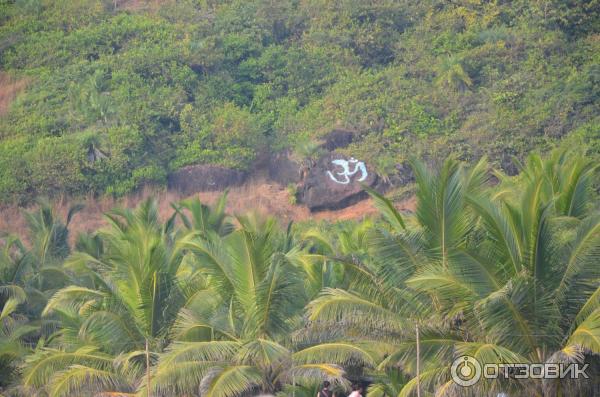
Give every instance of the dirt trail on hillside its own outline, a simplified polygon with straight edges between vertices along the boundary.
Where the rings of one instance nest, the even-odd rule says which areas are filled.
[[[291,221],[305,221],[310,219],[331,221],[346,220],[358,220],[377,212],[371,199],[364,200],[341,210],[331,210],[312,213],[304,205],[295,205],[291,203],[289,193],[284,187],[263,180],[247,182],[247,184],[229,189],[227,205],[227,212],[231,214],[242,214],[253,210],[260,214],[274,216],[283,226]],[[221,196],[222,192],[199,192],[190,196],[184,196],[177,192],[154,188],[147,188],[140,192],[132,194],[120,199],[104,198],[90,198],[78,201],[84,204],[84,209],[73,218],[70,228],[72,242],[79,233],[94,231],[106,225],[103,213],[117,207],[135,207],[142,201],[149,197],[154,197],[158,201],[159,213],[162,219],[166,219],[174,212],[170,204],[189,197],[198,196],[203,203],[212,204]],[[24,238],[26,231],[26,224],[22,214],[22,208],[12,206],[0,210],[0,231],[14,233]],[[68,199],[55,200],[54,207],[58,214],[64,219],[69,207],[74,202]],[[414,197],[397,204],[397,208],[404,211],[414,211],[415,207]],[[36,207],[31,207],[26,210],[31,210]]]

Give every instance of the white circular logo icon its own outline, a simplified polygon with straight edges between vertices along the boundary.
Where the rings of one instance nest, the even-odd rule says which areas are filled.
[[[465,387],[471,386],[478,382],[481,377],[482,371],[481,365],[474,357],[468,356],[461,356],[454,361],[451,367],[451,376],[453,381],[459,385]]]

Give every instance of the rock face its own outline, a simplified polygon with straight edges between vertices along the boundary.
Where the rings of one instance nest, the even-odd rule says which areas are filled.
[[[346,147],[353,141],[354,135],[352,131],[340,129],[335,129],[330,132],[323,138],[325,139],[324,148],[328,151],[333,151],[337,149]]]
[[[246,175],[244,172],[215,165],[196,165],[182,168],[169,176],[168,181],[169,188],[178,190],[184,194],[190,194],[200,191],[209,191],[222,190],[228,187],[242,184],[244,182]]]
[[[411,168],[408,163],[397,163],[395,167],[396,172],[388,177],[387,185],[396,187],[400,186],[404,186],[414,181],[415,179],[414,174]]]
[[[290,158],[288,153],[282,152],[271,157],[268,164],[269,178],[283,186],[300,182],[302,176],[301,173],[302,165]]]
[[[338,209],[343,208],[364,198],[366,194],[361,185],[374,186],[377,181],[377,176],[364,162],[335,153],[331,153],[324,156],[318,161],[316,166],[310,169],[302,187],[300,197],[301,201],[307,205],[311,211],[316,211],[328,209]]]

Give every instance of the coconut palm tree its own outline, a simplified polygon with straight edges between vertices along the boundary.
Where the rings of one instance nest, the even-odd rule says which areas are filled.
[[[179,216],[185,228],[195,232],[200,233],[204,236],[212,232],[216,233],[220,236],[224,236],[233,231],[234,226],[229,217],[225,212],[228,192],[227,189],[213,206],[203,204],[198,197],[187,199],[180,202],[171,204]]]
[[[26,298],[25,286],[28,280],[28,274],[32,265],[32,257],[23,244],[17,237],[9,235],[0,241],[2,244],[2,249],[0,252],[0,307],[2,307],[2,313],[14,312],[18,305],[24,302]]]
[[[106,214],[110,225],[95,236],[80,239],[78,246],[81,250],[72,254],[64,265],[76,275],[78,282],[56,292],[49,301],[43,314],[47,318],[57,320],[61,325],[60,330],[54,335],[28,359],[23,380],[24,385],[37,389],[44,389],[50,396],[65,396],[107,392],[125,395],[134,393],[150,380],[150,368],[155,361],[158,353],[168,346],[170,329],[180,308],[195,290],[203,287],[202,280],[196,278],[180,245],[174,226],[174,215],[165,223],[160,222],[155,201],[147,200],[135,210],[116,210]]]
[[[595,167],[581,158],[554,153],[546,162],[535,156],[530,159],[515,184],[502,183],[492,195],[486,185],[486,166],[483,161],[468,171],[450,159],[438,172],[431,172],[421,163],[413,162],[418,188],[418,206],[415,216],[405,219],[380,195],[372,194],[387,221],[387,227],[374,231],[371,242],[372,259],[364,264],[364,282],[347,291],[336,289],[327,290],[309,305],[310,318],[325,325],[342,319],[349,324],[345,340],[379,345],[387,349],[387,357],[379,365],[380,371],[399,368],[412,379],[404,384],[399,395],[406,396],[416,392],[417,386],[436,395],[479,395],[503,391],[541,395],[573,386],[568,382],[519,382],[513,379],[480,383],[468,389],[460,388],[449,379],[450,365],[456,357],[467,354],[485,363],[581,361],[588,355],[600,353],[599,269],[597,263],[600,252],[600,218],[589,198],[591,177]],[[420,325],[420,375],[417,379],[415,324]],[[374,387],[379,391],[384,380]]]
[[[355,269],[353,265],[361,262],[368,253],[368,235],[373,226],[373,222],[367,219],[359,223],[353,222],[342,222],[331,226],[325,225],[310,228],[302,233],[299,243],[305,248],[300,255],[294,257],[295,264],[303,269],[306,276],[304,286],[309,298],[313,299],[325,288],[347,288],[352,279],[352,274]]]
[[[438,66],[436,84],[442,87],[452,89],[460,92],[464,92],[472,86],[472,81],[469,75],[465,70],[461,59],[455,56],[449,56],[446,58],[442,58],[442,60]]]
[[[30,265],[30,257],[20,240],[13,236],[7,236],[2,242],[3,246],[0,255],[0,380],[0,391],[4,388],[8,387],[17,373],[17,363],[28,351],[25,340],[28,335],[38,330],[38,327],[29,325],[29,319],[19,308],[27,299],[27,294],[24,288],[26,280],[24,278]]]
[[[70,252],[68,227],[73,217],[84,207],[80,204],[69,207],[65,221],[60,220],[57,216],[49,202],[39,199],[37,210],[23,213],[27,226],[29,248],[25,250],[22,243],[13,240],[13,242],[20,259],[15,275],[27,292],[28,302],[26,309],[28,317],[38,317],[49,297],[58,289],[72,281],[70,276],[63,267],[63,262]]]
[[[0,342],[0,388],[8,386],[14,374],[18,372],[17,365],[40,335],[48,330],[40,329],[39,316],[50,295],[71,279],[62,267],[62,261],[69,254],[68,233],[68,226],[72,218],[82,207],[78,205],[70,207],[65,223],[58,219],[49,203],[40,199],[38,210],[23,213],[28,227],[28,239],[31,244],[30,248],[26,247],[17,236],[7,235],[1,239],[0,266]]]
[[[181,310],[175,329],[176,341],[160,359],[156,372],[153,392],[169,395],[185,393],[190,395],[223,396],[252,395],[257,392],[275,393],[288,384],[314,382],[315,378],[341,380],[343,372],[339,366],[321,360],[322,355],[312,347],[294,352],[290,333],[301,324],[303,307],[307,300],[303,288],[303,271],[294,264],[301,252],[293,243],[289,227],[287,234],[278,233],[274,219],[261,220],[256,216],[238,217],[239,229],[224,237],[212,233],[201,239],[193,237],[184,243],[185,248],[196,254],[199,272],[204,275],[208,289],[200,293]],[[321,353],[328,347],[322,347]]]

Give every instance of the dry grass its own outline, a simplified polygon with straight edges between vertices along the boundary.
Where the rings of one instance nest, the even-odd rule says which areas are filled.
[[[16,79],[3,72],[0,72],[0,116],[1,116],[7,113],[10,107],[10,105],[17,95],[27,86],[28,80],[24,79]]]
[[[302,221],[310,219],[335,221],[342,220],[361,219],[377,212],[370,200],[364,200],[341,210],[317,212],[313,214],[304,206],[290,204],[289,193],[284,187],[260,179],[248,182],[244,185],[230,189],[228,197],[227,212],[231,214],[242,214],[250,211],[254,211],[260,214],[274,216],[283,226],[290,221]],[[90,197],[82,201],[86,207],[73,218],[70,228],[72,241],[80,233],[94,231],[106,225],[104,213],[116,207],[131,208],[136,206],[148,197],[153,197],[157,199],[160,217],[164,220],[173,214],[171,203],[187,198],[178,192],[165,190],[165,188],[147,187],[141,191],[119,199],[107,197],[98,198]],[[16,234],[24,238],[26,231],[26,224],[22,214],[22,210],[34,210],[35,206],[23,209],[15,206],[0,209],[0,230]],[[64,219],[73,201],[67,198],[60,198],[53,202],[54,210]],[[222,192],[200,192],[188,197],[198,196],[203,203],[212,204],[221,196]],[[412,198],[399,204],[398,209],[414,211],[416,201]]]
[[[346,220],[359,220],[369,216],[377,214],[377,209],[375,208],[371,199],[366,199],[355,204],[339,210],[324,211],[313,214],[309,214],[313,219],[337,221]],[[413,196],[396,204],[396,208],[400,211],[405,211],[414,212],[416,208],[416,197]]]

